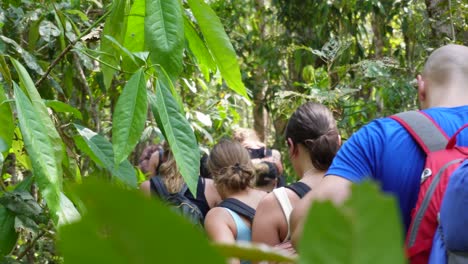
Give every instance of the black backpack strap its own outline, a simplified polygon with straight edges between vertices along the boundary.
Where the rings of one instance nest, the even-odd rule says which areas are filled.
[[[302,182],[297,182],[287,186],[286,187],[294,192],[302,199],[311,189],[309,186]]]
[[[238,214],[243,216],[249,219],[250,222],[252,222],[256,212],[253,208],[237,199],[232,198],[228,198],[224,200],[217,206],[227,208],[237,213]]]
[[[154,176],[150,178],[150,187],[151,193],[155,194],[161,198],[164,199],[168,199],[166,198],[170,195],[160,176]]]
[[[423,150],[427,154],[436,151],[441,150],[446,148],[449,139],[443,130],[437,125],[433,119],[426,114],[422,112],[418,111],[409,111],[397,114],[389,117],[400,123],[408,132],[414,139]]]
[[[271,157],[272,155],[272,149],[265,149],[265,157]]]

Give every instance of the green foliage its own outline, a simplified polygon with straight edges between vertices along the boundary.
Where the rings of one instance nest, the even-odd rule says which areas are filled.
[[[146,84],[143,70],[139,70],[130,78],[123,90],[117,102],[113,116],[113,128],[112,138],[115,158],[115,164],[120,164],[131,153],[138,142],[139,138],[144,129],[148,106]]]
[[[51,216],[57,224],[60,220],[58,214],[60,211],[60,194],[62,182],[62,176],[59,171],[58,167],[60,163],[54,154],[53,145],[49,136],[49,132],[44,124],[37,117],[39,113],[33,106],[31,102],[17,85],[14,85],[16,108],[17,109],[19,122],[25,145],[29,155],[36,158],[31,159],[34,174],[39,187],[51,211]]]
[[[0,124],[2,124],[2,129],[0,129],[0,153],[6,153],[10,149],[12,142],[14,134],[14,129],[15,127],[10,105],[5,94],[4,90],[3,85],[0,84]]]
[[[137,184],[135,171],[131,164],[126,159],[121,163],[114,163],[114,154],[112,144],[104,137],[85,127],[75,124],[75,126],[80,136],[74,138],[77,145],[83,152],[90,156],[90,158],[100,166],[108,170],[114,178],[131,187],[135,188]]]
[[[199,25],[205,39],[207,45],[217,64],[220,71],[228,86],[237,93],[247,98],[247,93],[244,85],[243,85],[235,52],[229,39],[225,32],[223,27],[219,19],[209,5],[207,5],[204,1],[198,0],[188,0],[188,3]]]
[[[130,192],[104,182],[98,182],[91,179],[75,189],[78,195],[86,207],[86,213],[80,222],[60,228],[58,245],[66,263],[159,263],[223,263],[224,259],[209,244],[207,238],[184,219],[159,202],[148,199],[135,191]]]
[[[172,151],[178,168],[189,188],[192,193],[196,194],[199,172],[200,154],[195,136],[188,122],[182,115],[179,106],[173,97],[168,86],[170,85],[170,80],[163,78],[159,78],[156,83],[156,96],[150,94],[150,104],[153,114],[167,141]]]
[[[184,44],[184,29],[182,13],[182,8],[179,0],[146,0],[145,33],[145,45],[149,51],[152,63],[161,66],[169,75],[172,81],[176,80],[182,70],[182,59]]]
[[[212,244],[222,254],[226,257],[233,258],[237,258],[245,260],[254,261],[267,261],[285,263],[296,263],[297,257],[293,256],[289,256],[286,254],[271,247],[267,246],[263,244],[256,244],[245,242],[239,242],[235,244]]]
[[[300,259],[299,263],[338,263],[342,264],[349,263],[405,263],[403,247],[403,235],[395,199],[385,196],[379,192],[376,185],[368,182],[353,186],[351,198],[342,206],[336,207],[330,202],[315,202],[307,218],[302,238],[299,245]]]
[[[127,17],[129,6],[130,1],[126,0],[115,0],[112,4],[112,10],[109,16],[106,21],[103,31],[103,36],[107,35],[113,38],[119,43],[123,43],[127,26]],[[100,49],[102,53],[101,58],[103,63],[102,68],[104,83],[106,89],[110,87],[113,77],[116,71],[115,65],[118,65],[119,59],[118,52],[112,44],[112,41],[107,38],[101,38],[101,47]]]
[[[15,219],[15,215],[5,207],[0,205],[0,258],[10,253],[15,245],[18,236],[14,229]]]

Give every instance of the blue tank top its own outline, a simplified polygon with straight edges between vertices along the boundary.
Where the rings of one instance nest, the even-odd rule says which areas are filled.
[[[250,242],[251,240],[251,230],[247,225],[237,213],[227,208],[225,208],[231,215],[235,223],[237,232],[236,241],[245,241]]]

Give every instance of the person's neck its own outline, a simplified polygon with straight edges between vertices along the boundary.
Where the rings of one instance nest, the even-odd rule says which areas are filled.
[[[247,188],[243,190],[237,191],[224,190],[221,196],[223,200],[229,198],[235,198],[246,195],[249,193],[250,189],[248,186]]]
[[[434,87],[433,91],[434,91],[428,99],[427,108],[440,107],[452,108],[457,107],[464,106],[468,105],[468,94],[465,87],[461,87],[453,84],[446,87]]]

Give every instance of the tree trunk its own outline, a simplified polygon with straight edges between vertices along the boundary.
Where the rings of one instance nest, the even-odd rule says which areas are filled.
[[[426,7],[429,19],[433,22],[431,23],[432,37],[432,41],[434,46],[439,46],[446,42],[443,40],[447,37],[454,38],[453,26],[450,20],[449,0],[425,0]]]

